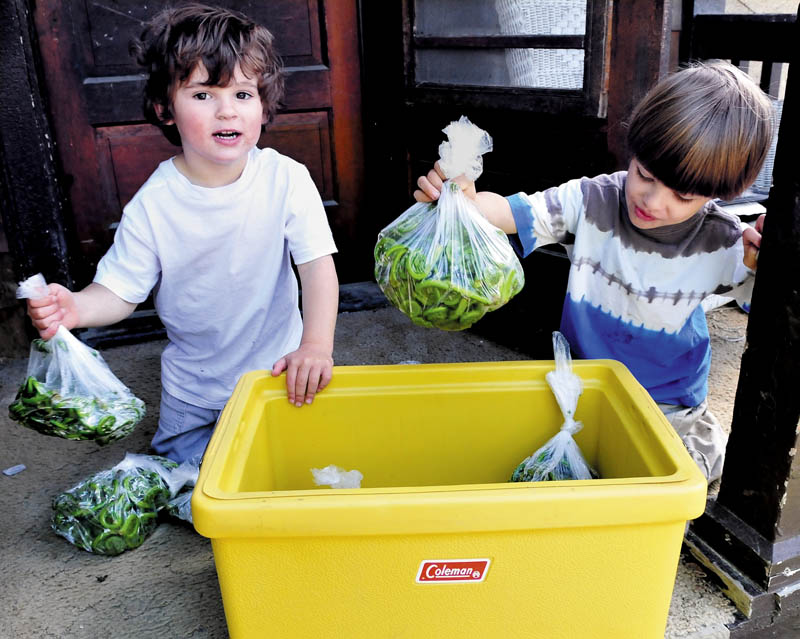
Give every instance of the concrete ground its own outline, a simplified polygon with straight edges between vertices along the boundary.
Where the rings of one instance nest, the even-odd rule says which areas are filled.
[[[129,452],[146,452],[157,423],[159,391],[159,358],[164,341],[104,349],[103,356],[117,375],[148,405],[148,415],[131,435],[102,449],[88,442],[73,442],[40,435],[9,420],[5,408],[0,409],[0,470],[24,463],[27,469],[13,476],[0,475],[0,554],[3,568],[0,590],[0,639],[219,638],[228,637],[210,543],[185,523],[164,521],[140,548],[112,558],[98,556],[79,550],[54,534],[49,527],[52,497],[98,470],[114,466]],[[393,308],[339,314],[335,359],[337,365],[392,364],[404,361],[447,362],[525,359],[525,355],[470,333],[445,333],[417,328]],[[724,639],[736,614],[735,608],[686,553],[680,557],[664,639]],[[736,308],[724,307],[708,313],[713,350],[709,404],[724,425],[730,422],[747,317]],[[697,0],[698,12],[755,13],[796,13],[798,0]],[[0,358],[0,403],[4,408],[11,402],[26,370],[27,358]]]
[[[163,522],[140,548],[111,558],[90,554],[69,544],[50,530],[51,498],[92,473],[116,465],[127,452],[146,452],[157,422],[159,391],[159,356],[165,342],[155,342],[105,349],[102,354],[116,374],[148,405],[148,415],[130,436],[103,448],[89,442],[73,442],[39,434],[8,420],[5,408],[0,414],[0,470],[22,463],[27,470],[13,476],[0,475],[0,550],[3,568],[0,586],[0,637],[20,639],[195,638],[226,638],[227,632],[210,543],[185,523]],[[469,332],[449,333],[415,327],[397,310],[387,307],[339,314],[335,355],[336,365],[393,364],[409,360],[424,362],[454,362],[526,359],[524,355]],[[734,621],[734,608],[689,557],[680,558],[666,635],[670,639],[721,639],[729,635],[725,624]],[[747,317],[736,308],[725,307],[709,313],[714,352],[710,404],[723,423],[729,423]],[[9,405],[26,370],[26,358],[0,360],[0,404]]]

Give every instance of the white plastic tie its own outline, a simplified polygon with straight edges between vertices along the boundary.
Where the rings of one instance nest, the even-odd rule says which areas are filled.
[[[19,283],[16,292],[16,299],[39,299],[48,295],[47,283],[41,272],[34,275]]]
[[[172,498],[174,497],[187,481],[187,476],[182,473],[178,477],[174,472],[169,469],[165,468],[162,464],[146,455],[138,454],[126,453],[125,458],[111,469],[114,470],[128,471],[136,469],[149,470],[155,472],[163,479],[169,490]]]
[[[460,120],[451,122],[443,131],[449,139],[439,145],[440,167],[448,179],[463,175],[472,181],[476,181],[483,171],[483,162],[482,155],[492,150],[493,144],[491,136],[485,131],[475,125],[465,116],[461,116]]]

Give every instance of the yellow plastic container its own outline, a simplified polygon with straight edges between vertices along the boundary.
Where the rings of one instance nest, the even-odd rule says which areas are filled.
[[[610,360],[572,362],[586,389],[578,401],[577,417],[585,426],[575,437],[589,463],[600,472],[600,480],[508,484],[515,466],[561,429],[563,418],[544,375],[554,367],[552,361],[337,367],[331,385],[308,406],[298,409],[287,402],[284,380],[261,370],[243,376],[222,415],[206,454],[192,502],[195,529],[211,540],[230,637],[301,637],[364,638],[539,637],[550,639],[662,639],[686,522],[704,511],[707,484],[677,436],[652,400],[624,366]],[[332,465],[363,472],[362,489],[315,487],[311,469]]]

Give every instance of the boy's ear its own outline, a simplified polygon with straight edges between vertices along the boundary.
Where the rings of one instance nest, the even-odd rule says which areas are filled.
[[[262,109],[262,126],[266,125],[268,121],[267,111]]]
[[[163,105],[159,104],[154,104],[153,107],[159,119],[166,125],[170,125],[174,124],[174,120],[169,112]]]

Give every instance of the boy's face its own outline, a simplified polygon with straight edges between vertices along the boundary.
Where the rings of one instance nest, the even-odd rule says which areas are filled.
[[[625,193],[629,217],[634,226],[643,229],[651,229],[680,223],[690,218],[702,208],[709,198],[704,196],[678,193],[668,187],[649,172],[634,157],[630,163],[626,180]]]
[[[171,105],[172,119],[166,122],[176,124],[181,137],[184,161],[190,180],[209,186],[219,185],[209,184],[207,178],[214,182],[226,183],[237,178],[243,169],[249,152],[256,144],[260,136],[262,124],[266,123],[266,115],[262,106],[255,78],[248,78],[237,64],[230,82],[226,87],[203,85],[209,76],[203,64],[199,62],[189,77],[175,90]]]

